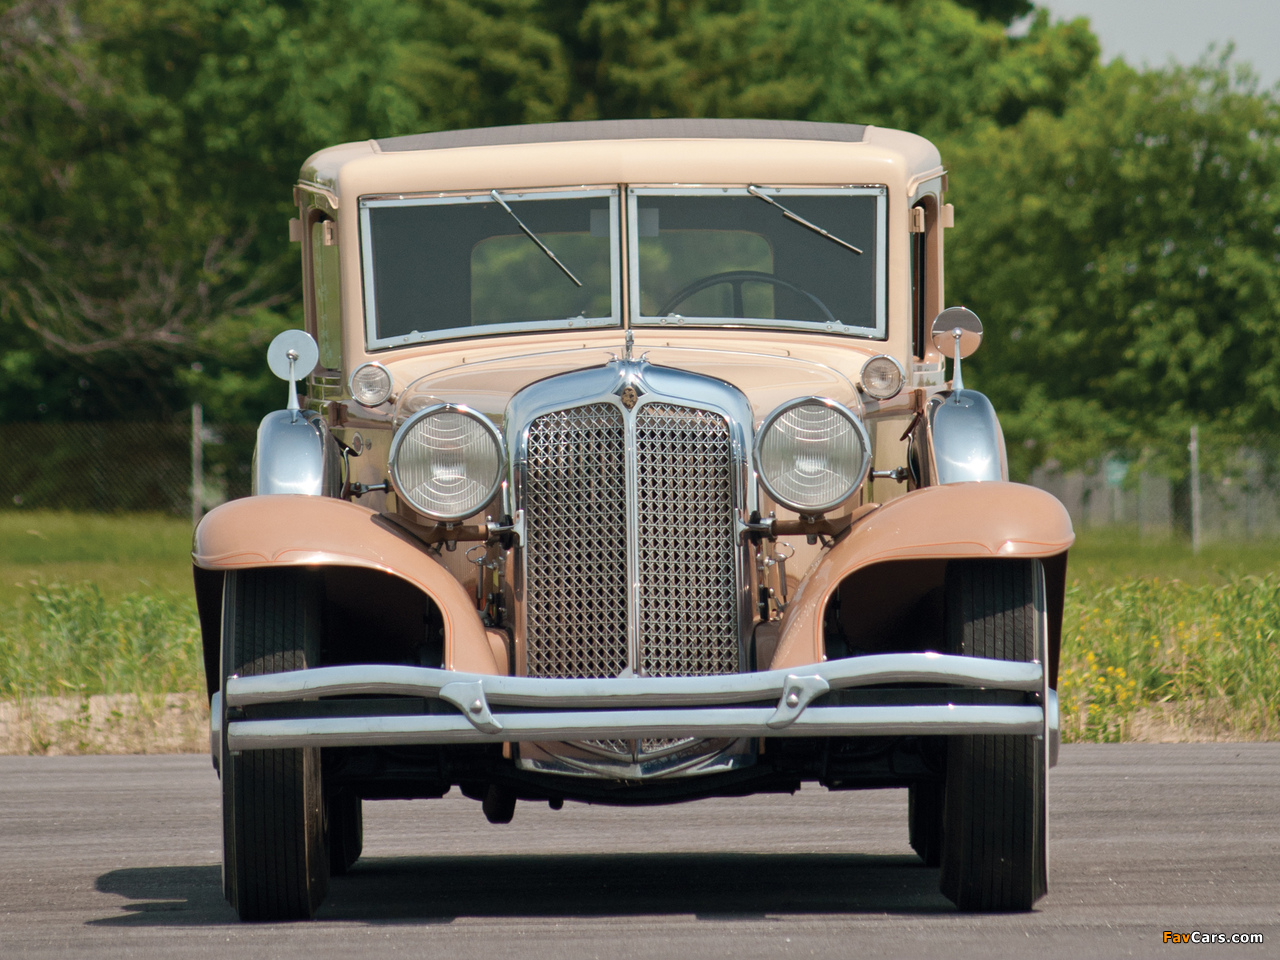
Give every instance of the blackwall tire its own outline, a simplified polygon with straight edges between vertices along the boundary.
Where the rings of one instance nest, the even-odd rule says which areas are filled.
[[[331,876],[344,875],[358,859],[362,851],[363,833],[362,800],[346,789],[326,797]]]
[[[326,840],[320,752],[317,748],[246,751],[231,757],[225,747],[227,724],[224,716],[223,790],[224,886],[228,899],[243,921],[309,920],[327,893],[330,863]],[[301,570],[263,569],[229,573],[224,590],[223,675],[257,675],[306,668],[318,661],[320,600],[318,582]]]
[[[940,866],[943,829],[944,784],[935,782],[922,782],[910,785],[908,799],[909,843],[928,868]]]
[[[940,891],[963,911],[1028,911],[1047,890],[1047,776],[1044,739],[1032,735],[956,736],[949,741],[944,804]],[[1043,658],[1043,570],[1037,560],[953,561],[948,567],[946,588],[948,647],[952,653],[1024,662]]]

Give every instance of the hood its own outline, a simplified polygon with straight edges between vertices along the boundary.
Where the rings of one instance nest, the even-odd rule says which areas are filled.
[[[860,397],[851,378],[831,367],[811,360],[768,353],[669,346],[636,351],[652,364],[713,378],[732,384],[749,399],[755,427],[780,404],[802,396],[819,396],[839,402],[861,417],[863,412]],[[617,351],[597,348],[579,348],[457,365],[416,379],[402,391],[396,403],[395,415],[397,423],[416,411],[436,403],[462,404],[478,410],[502,427],[509,401],[516,393],[534,383],[569,372],[599,367],[618,357]]]

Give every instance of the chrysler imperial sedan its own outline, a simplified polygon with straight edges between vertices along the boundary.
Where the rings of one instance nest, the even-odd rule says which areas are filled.
[[[192,554],[212,715],[211,748],[222,782],[225,894],[244,920],[306,918],[361,853],[364,801],[439,798],[456,788],[496,824],[510,823],[519,804],[658,804],[766,792],[906,788],[910,843],[959,910],[1028,910],[1046,890],[1047,779],[1058,745],[1056,682],[1070,518],[1051,495],[1009,481],[1003,435],[990,401],[962,384],[962,363],[983,338],[978,316],[943,299],[944,236],[954,217],[939,151],[919,135],[871,126],[782,121],[673,119],[560,123],[440,132],[336,145],[307,159],[294,190],[307,328],[280,334],[266,359],[288,386],[288,405],[262,419],[254,460],[254,495],[215,508],[198,527]]]

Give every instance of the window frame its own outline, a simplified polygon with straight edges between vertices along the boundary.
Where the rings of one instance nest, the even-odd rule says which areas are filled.
[[[392,349],[415,344],[462,340],[511,334],[598,328],[622,328],[620,188],[615,184],[595,187],[515,189],[499,189],[500,196],[509,201],[542,201],[560,199],[587,199],[605,197],[609,199],[610,223],[610,293],[611,315],[607,317],[561,319],[477,325],[383,337],[378,337],[376,293],[374,284],[370,213],[376,208],[495,202],[488,190],[410,195],[372,195],[359,197],[360,251],[366,349],[370,352]],[[513,231],[520,230],[512,220]]]
[[[777,197],[784,203],[787,196],[872,196],[876,198],[876,241],[874,275],[877,279],[874,314],[876,321],[875,327],[861,327],[837,323],[761,318],[682,317],[673,324],[670,317],[646,317],[640,312],[640,286],[638,198],[644,196],[752,196],[745,185],[702,185],[687,187],[675,185],[627,186],[627,227],[629,315],[632,327],[655,326],[736,329],[746,327],[772,329],[797,330],[809,333],[825,333],[864,339],[887,340],[888,242],[888,186],[876,184],[854,184],[830,186],[788,186],[753,184],[760,192]]]

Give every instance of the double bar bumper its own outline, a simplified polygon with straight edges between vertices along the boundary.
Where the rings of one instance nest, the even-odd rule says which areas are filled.
[[[479,743],[670,737],[788,737],[932,734],[1044,734],[1056,747],[1057,703],[1039,662],[1023,663],[927,653],[877,655],[831,661],[798,670],[683,678],[553,679],[466,674],[438,669],[382,665],[341,666],[227,679],[222,697],[229,712],[226,747],[232,751],[293,747]],[[405,715],[345,715],[339,698],[370,697],[420,698],[424,712]],[[830,704],[843,689],[924,684],[897,690],[901,701],[890,705]],[[1016,703],[946,703],[946,692],[1009,691],[1032,695]],[[221,746],[222,703],[214,702],[212,744]],[[288,716],[242,717],[268,705],[286,705]],[[918,690],[920,703],[909,702]]]

